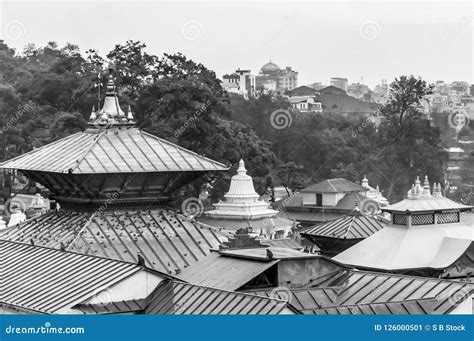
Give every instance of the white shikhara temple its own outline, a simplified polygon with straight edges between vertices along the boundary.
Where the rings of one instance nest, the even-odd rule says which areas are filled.
[[[362,186],[368,189],[364,194],[367,198],[371,199],[377,202],[381,207],[389,205],[388,199],[384,197],[381,192],[378,185],[374,188],[369,185],[369,181],[365,175],[361,183]]]
[[[462,278],[474,276],[474,269],[472,259],[474,259],[474,226],[468,223],[461,212],[469,210],[473,207],[457,203],[443,196],[440,184],[433,184],[431,192],[428,179],[426,176],[422,187],[419,177],[407,194],[406,198],[399,202],[382,208],[382,210],[391,214],[391,223],[373,235],[334,257],[336,261],[361,268],[434,277],[453,278]]]
[[[259,233],[263,238],[272,239],[287,237],[293,225],[293,221],[284,218],[276,217],[278,211],[270,209],[268,202],[259,200],[259,196],[256,192],[253,183],[252,177],[248,175],[245,166],[244,161],[240,160],[236,175],[232,177],[229,190],[224,196],[224,200],[215,204],[213,210],[205,212],[204,216],[199,218],[199,222],[214,227],[219,228],[223,230],[234,231],[240,228],[246,228],[251,227],[254,233]]]

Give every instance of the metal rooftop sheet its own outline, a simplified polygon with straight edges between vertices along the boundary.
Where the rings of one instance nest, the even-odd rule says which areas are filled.
[[[177,277],[192,284],[199,285],[226,290],[237,290],[251,280],[278,262],[278,260],[262,261],[249,260],[238,258],[220,256],[219,254],[215,253],[183,270]]]
[[[136,314],[210,314],[214,315],[223,314],[229,315],[236,314],[278,314],[287,306],[286,302],[277,298],[271,298],[237,292],[227,291],[189,284],[171,280],[165,280],[145,299],[114,302],[106,304],[80,304],[75,306],[75,309],[85,314],[125,314],[129,313]]]
[[[85,254],[101,256],[107,258],[137,263],[139,254],[144,258],[146,266],[169,274],[174,274],[209,255],[211,249],[218,248],[221,242],[219,238],[223,238],[220,233],[192,222],[184,216],[165,210],[156,209],[154,210],[122,210],[100,213],[99,211],[86,213],[74,212],[63,210],[48,213],[23,223],[12,229],[0,232],[0,239],[10,240],[25,243],[65,249]]]
[[[375,218],[364,216],[354,216],[348,215],[322,224],[311,227],[301,232],[302,235],[308,235],[342,239],[364,239],[379,231],[387,225],[383,222]]]
[[[414,199],[406,198],[401,201],[391,205],[380,208],[384,211],[389,212],[423,212],[432,211],[455,210],[459,210],[463,211],[472,209],[472,206],[468,206],[461,204],[442,196],[437,197],[430,197],[418,199]]]
[[[388,315],[403,314],[407,315],[420,314],[439,314],[439,312],[434,312],[437,302],[435,298],[428,299],[410,300],[398,302],[390,302],[366,304],[326,307],[317,309],[302,311],[305,314],[332,315]]]
[[[188,284],[169,280],[162,282],[151,296],[145,312],[147,314],[211,314],[215,315],[222,314],[230,315],[243,314],[251,315],[262,314],[279,314],[288,305],[285,301],[272,298],[210,288]]]
[[[466,223],[457,223],[424,225],[407,227],[399,225],[388,225],[384,228],[334,257],[335,261],[366,269],[378,269],[387,271],[421,269],[429,268],[434,269],[443,269],[449,266],[462,256],[474,241],[474,228]]]
[[[1,283],[0,292],[0,302],[43,313],[54,313],[63,308],[69,308],[95,295],[97,291],[117,283],[129,276],[140,271],[142,267],[134,264],[74,253],[61,251],[42,247],[0,240],[1,269],[0,276]]]
[[[336,178],[334,179],[330,179],[322,181],[316,184],[311,185],[301,190],[301,192],[320,193],[336,193],[359,192],[366,192],[368,189],[360,185],[348,180],[341,178]]]
[[[202,156],[165,140],[142,131],[137,128],[111,128],[103,130],[90,129],[72,135],[29,152],[0,164],[0,168],[61,173],[83,174],[108,173],[166,172],[207,171],[221,171],[230,168],[225,165]]]
[[[267,245],[271,247],[282,248],[287,248],[296,250],[300,251],[304,249],[304,248],[299,242],[294,239],[290,238],[282,238],[278,239],[261,240],[261,245]],[[316,247],[318,246],[313,247],[317,250],[320,250]]]
[[[274,259],[302,259],[317,258],[321,258],[321,256],[291,249],[287,248],[273,247],[257,247],[255,248],[226,249],[219,250],[219,253],[223,256],[240,258],[258,260],[262,260],[262,261]],[[271,252],[271,258],[268,257]]]
[[[345,306],[407,301],[434,298],[437,302],[433,308],[432,313],[437,314],[447,314],[457,307],[460,303],[470,298],[474,291],[474,287],[473,283],[441,279],[429,278],[372,272],[353,270],[344,270],[334,273],[317,284],[318,287],[341,287],[341,291],[338,291],[336,303],[332,306]]]

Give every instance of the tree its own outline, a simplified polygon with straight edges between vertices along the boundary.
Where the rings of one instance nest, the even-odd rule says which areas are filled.
[[[416,78],[412,75],[408,76],[400,76],[399,78],[395,78],[395,81],[391,83],[388,102],[379,110],[381,114],[390,120],[398,120],[398,127],[400,131],[403,129],[404,116],[407,115],[419,113],[419,108],[426,95],[432,94],[433,85],[428,85],[425,81],[420,78]],[[391,123],[395,125],[395,121]]]
[[[304,187],[306,182],[303,171],[304,167],[295,163],[291,161],[286,163],[279,166],[277,173],[280,180],[281,184],[285,189],[288,196],[289,196],[296,191]]]
[[[380,108],[380,113],[386,118],[379,128],[379,140],[375,142],[379,145],[378,171],[384,175],[383,184],[387,189],[387,196],[399,201],[408,189],[416,176],[428,175],[431,181],[442,182],[443,176],[443,166],[446,160],[445,144],[441,137],[439,128],[432,126],[430,121],[420,110],[419,105],[423,97],[431,93],[432,86],[419,78],[402,76],[392,83],[390,87],[390,101]]]

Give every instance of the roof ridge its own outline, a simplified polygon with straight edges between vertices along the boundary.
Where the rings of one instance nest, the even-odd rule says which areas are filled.
[[[103,130],[103,131],[99,133],[95,139],[93,141],[90,146],[76,162],[75,166],[71,168],[70,167],[71,172],[72,172],[79,167],[80,163],[81,164],[92,149],[97,143],[102,136],[106,133],[106,130]]]
[[[410,278],[430,281],[431,280],[439,282],[450,282],[467,285],[472,285],[474,288],[474,283],[458,280],[454,280],[446,278],[425,277],[421,276],[410,275],[393,273],[380,272],[367,270],[362,270],[354,268],[348,268],[343,271],[349,271],[353,273],[363,273],[375,275],[380,276],[378,275],[393,277],[393,276],[397,277]]]
[[[157,139],[161,142],[172,146],[191,154],[198,157],[203,158],[210,162],[214,164],[218,164],[223,167],[227,168],[229,171],[230,167],[218,161],[214,160],[211,159],[205,156],[199,154],[189,149],[183,147],[177,144],[171,142],[165,139],[164,139],[140,129],[138,129],[140,133],[149,137]]]
[[[318,308],[302,309],[303,310],[314,310],[325,309],[343,307],[347,307],[364,306],[379,304],[398,304],[406,302],[430,301],[438,301],[438,297],[425,297],[427,298],[409,299],[393,301],[385,301],[366,303],[344,304],[334,305],[330,306],[326,306]]]

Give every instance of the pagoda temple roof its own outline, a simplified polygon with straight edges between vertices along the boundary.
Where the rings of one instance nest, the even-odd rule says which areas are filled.
[[[226,165],[204,157],[170,142],[133,127],[122,128],[118,127],[111,127],[107,129],[88,129],[44,146],[7,161],[0,163],[0,168],[61,173],[86,174],[97,173],[125,173],[148,172],[160,172],[213,171],[220,171],[229,169]]]
[[[450,210],[455,210],[464,211],[472,209],[473,207],[458,203],[443,196],[441,190],[441,185],[434,183],[433,186],[433,190],[431,193],[427,175],[425,177],[423,187],[418,177],[412,187],[407,193],[407,197],[400,202],[387,206],[381,208],[383,211],[408,213],[415,212],[428,212]]]
[[[127,116],[121,109],[116,92],[113,78],[110,74],[107,87],[107,91],[102,108],[97,111],[93,108],[86,130],[69,136],[7,161],[0,163],[0,168],[59,173],[84,174],[161,172],[212,171],[229,170],[227,166],[136,128],[134,117],[129,106]]]

